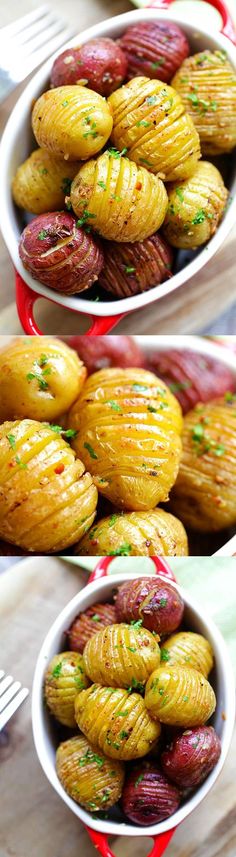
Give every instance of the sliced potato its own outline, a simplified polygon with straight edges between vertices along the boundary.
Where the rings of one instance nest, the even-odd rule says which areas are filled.
[[[32,117],[32,126],[35,137],[39,146],[48,149],[51,153],[60,158],[71,161],[82,160],[93,156],[104,146],[110,135],[113,126],[111,108],[102,96],[84,86],[76,85],[69,85],[52,89],[45,92],[38,98],[33,108]]]
[[[169,204],[164,224],[164,233],[169,243],[176,247],[184,249],[195,248],[208,241],[215,232],[225,209],[228,193],[220,173],[214,165],[206,161],[202,161],[197,166],[193,175],[183,182],[171,184],[168,189]]]
[[[87,741],[84,735],[78,735],[58,745],[56,756],[56,768],[59,779],[67,793],[78,803],[88,811],[95,812],[102,810],[106,810],[115,804],[121,796],[125,773],[123,764],[116,760],[110,760]]]
[[[46,150],[42,148],[38,148],[30,154],[30,155],[18,168],[12,182],[12,193],[14,201],[20,208],[37,215],[43,213],[60,209],[64,207],[65,203],[65,196],[70,194],[70,189],[72,180],[78,171],[80,164],[78,162],[67,162],[57,159]]]
[[[174,516],[161,509],[157,508],[147,512],[133,512],[121,514],[117,511],[105,518],[98,521],[79,543],[74,551],[80,555],[130,555],[155,556],[188,555],[188,544],[187,535],[181,522]]]
[[[89,741],[99,748],[109,757],[126,761],[141,757],[147,754],[154,746],[161,731],[160,725],[150,717],[142,697],[138,692],[130,693],[124,689],[108,687],[103,687],[94,683],[92,686],[78,695],[75,702],[75,718],[78,725]]]

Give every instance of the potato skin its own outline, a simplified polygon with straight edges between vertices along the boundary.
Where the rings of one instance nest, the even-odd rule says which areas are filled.
[[[153,632],[163,635],[169,634],[178,627],[182,619],[184,611],[184,603],[178,591],[168,582],[162,581],[160,578],[156,579],[142,577],[135,580],[127,581],[119,587],[115,602],[116,612],[118,621],[124,621],[128,622],[135,621],[142,619],[144,627]]]
[[[218,396],[222,396],[228,391],[234,392],[235,386],[234,378],[231,370],[219,360],[187,349],[180,350],[176,349],[172,349],[169,351],[159,351],[155,349],[148,357],[146,367],[149,371],[153,372],[167,384],[178,400],[184,415],[199,402],[206,402]]]
[[[208,161],[201,161],[196,167],[194,174],[183,182],[170,184],[168,191],[169,204],[163,228],[165,237],[171,245],[182,249],[195,248],[209,240],[214,234],[223,215],[228,196],[228,191],[224,185],[223,179],[218,169]]]
[[[74,713],[74,705],[76,697],[82,690],[87,688],[90,682],[85,673],[84,661],[81,655],[72,651],[56,654],[49,663],[45,676],[44,693],[46,703],[50,711],[59,722],[68,727],[74,728],[76,724]]]
[[[213,689],[205,677],[194,668],[176,664],[175,666],[161,666],[151,675],[146,685],[145,694],[145,703],[151,717],[156,718],[162,723],[178,727],[201,726],[212,716],[216,706],[216,699]]]
[[[145,556],[184,556],[188,555],[188,542],[186,533],[182,524],[178,519],[161,509],[158,508],[147,512],[114,513],[100,520],[88,531],[75,549],[75,553],[81,555],[124,555],[125,550],[129,556],[140,555]]]
[[[110,136],[113,124],[111,106],[97,93],[84,86],[71,85],[55,88],[43,93],[37,100],[32,110],[32,126],[35,137],[39,146],[45,148],[58,157],[69,161],[83,160],[93,156],[103,147]]]
[[[103,368],[117,367],[122,368],[144,366],[144,356],[140,348],[131,336],[115,335],[88,336],[79,335],[77,336],[67,336],[63,337],[71,347],[76,351],[86,367],[87,371],[89,375]]]
[[[173,259],[172,251],[168,245],[160,235],[157,233],[142,241],[131,243],[122,243],[108,242],[104,243],[105,262],[99,278],[100,285],[108,292],[119,298],[123,298],[144,292],[170,278]]]
[[[111,138],[115,146],[119,149],[127,148],[127,157],[139,164],[143,164],[166,181],[185,179],[193,173],[200,156],[200,143],[198,134],[191,117],[186,112],[182,101],[176,90],[159,80],[140,76],[132,79],[109,97],[109,103],[113,112],[113,128]]]
[[[181,735],[174,738],[170,746],[162,753],[161,760],[162,768],[167,777],[177,785],[184,788],[193,788],[200,784],[209,774],[216,764],[220,756],[221,750],[221,743],[213,727],[209,726],[201,726],[193,729],[189,729]]]
[[[78,735],[60,744],[56,754],[56,768],[59,779],[67,793],[78,803],[88,811],[93,812],[110,808],[118,801],[121,795],[125,772],[121,762],[108,759],[89,743],[84,735]]]
[[[92,743],[98,747],[110,758],[127,761],[144,756],[151,750],[160,734],[161,728],[159,723],[150,718],[143,699],[137,692],[129,694],[127,690],[117,688],[105,687],[95,684],[77,696],[75,703],[75,719],[80,729]]]
[[[222,50],[214,51],[205,50],[186,58],[172,80],[172,85],[180,95],[187,111],[191,117],[199,134],[202,153],[207,156],[230,152],[236,144],[236,74],[231,64],[228,60],[226,52]]]
[[[137,75],[144,75],[150,78],[155,78],[168,83],[183,61],[190,52],[190,48],[185,35],[181,29],[173,22],[161,21],[156,21],[140,22],[133,26],[129,27],[119,41],[119,44],[127,59],[128,63],[127,77],[130,79]]]
[[[209,641],[201,635],[188,631],[174,634],[166,640],[161,648],[161,662],[167,662],[168,666],[174,666],[177,664],[182,664],[186,667],[192,667],[196,669],[207,678],[213,666],[213,652]]]
[[[49,553],[60,551],[76,542],[93,522],[96,513],[97,491],[89,472],[85,472],[84,464],[79,460],[75,460],[75,453],[59,434],[55,432],[48,426],[32,420],[5,422],[0,427],[0,537],[30,552]]]
[[[178,478],[171,497],[171,511],[177,512],[184,525],[201,532],[214,532],[236,524],[236,440],[235,433],[236,399],[231,393],[227,393],[223,399],[216,399],[203,405],[198,406],[187,414],[184,421],[183,446],[183,453]]]
[[[78,47],[68,49],[58,56],[54,62],[51,75],[51,83],[53,87],[72,84],[79,84],[82,86],[87,86],[101,95],[107,97],[113,91],[121,85],[126,75],[127,65],[126,57],[118,43],[109,38],[95,38]]]
[[[87,375],[86,369],[76,353],[65,344],[56,338],[44,336],[43,343],[38,337],[17,338],[0,350],[0,387],[1,391],[0,404],[0,421],[25,417],[29,419],[52,422],[57,419],[68,410],[79,394]]]
[[[177,476],[181,450],[180,434],[182,427],[182,418],[179,405],[168,389],[151,374],[141,369],[121,369],[112,368],[95,373],[86,381],[81,395],[68,414],[68,427],[80,432],[73,442],[74,447],[78,455],[82,454],[83,462],[88,463],[100,491],[118,507],[134,510],[143,510],[153,508],[160,501],[165,499]]]
[[[71,214],[62,211],[40,215],[25,227],[21,236],[19,247],[19,254],[25,269],[29,271],[33,277],[45,285],[64,294],[74,294],[88,289],[97,279],[103,265],[104,258],[100,242],[93,236],[89,234],[84,230],[77,227],[75,219]]]
[[[114,605],[107,603],[97,603],[90,607],[85,611],[77,616],[74,620],[67,634],[70,649],[83,653],[84,648],[89,639],[101,629],[116,622],[116,614]]]
[[[167,194],[164,184],[159,178],[152,175],[142,165],[138,166],[133,162],[110,149],[95,160],[91,160],[82,166],[71,185],[71,202],[73,210],[79,218],[79,222],[90,226],[103,237],[114,241],[131,242],[142,240],[153,234],[163,223],[167,209]],[[120,192],[117,195],[117,186]]]
[[[30,155],[18,168],[12,182],[12,193],[14,201],[18,206],[36,215],[46,212],[60,209],[65,206],[65,196],[70,193],[71,182],[78,171],[80,164],[76,162],[67,163],[57,159],[45,149],[39,148],[32,152]]]
[[[131,687],[133,678],[136,682],[145,683],[155,668],[160,665],[160,651],[157,641],[150,632],[143,628],[135,628],[123,623],[110,625],[94,634],[86,645],[83,653],[86,672],[92,681],[101,685],[122,688]]]
[[[144,761],[135,766],[126,779],[122,795],[122,808],[128,819],[139,825],[150,825],[158,823],[173,814],[178,808],[181,797],[179,790],[170,783],[156,763],[149,761]]]

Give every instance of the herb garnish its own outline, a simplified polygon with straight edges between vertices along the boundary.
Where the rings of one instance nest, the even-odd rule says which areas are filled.
[[[98,457],[96,453],[92,447],[88,442],[86,442],[84,443],[84,447],[89,453],[91,458],[95,460],[96,459],[98,459]]]
[[[133,691],[137,692],[138,693],[143,693],[144,691],[144,683],[143,685],[140,681],[139,683],[135,678],[132,678],[131,683],[131,684],[127,689],[127,693],[129,693],[129,694]]]
[[[37,236],[39,240],[43,240],[47,238],[48,237],[48,233],[47,230],[44,229],[42,230],[38,233],[38,236]]]
[[[14,435],[10,434],[6,436],[11,448],[14,449],[16,444],[16,440]]]
[[[144,120],[140,120],[136,123],[136,127],[149,127],[151,123],[148,121]]]
[[[70,193],[72,181],[72,179],[66,177],[62,179],[61,189],[62,191],[65,195],[69,195]]]
[[[162,661],[166,662],[170,660],[170,655],[169,651],[165,648],[163,648],[165,647],[161,648],[161,661]]]
[[[119,151],[115,148],[112,147],[107,150],[109,156],[116,158],[115,159],[119,158],[123,156],[127,153],[128,150],[127,147],[124,148],[120,151]]]
[[[77,430],[71,429],[66,430],[64,429],[60,426],[52,424],[44,424],[57,434],[63,435],[67,439],[75,438],[77,434]]]
[[[130,625],[132,626],[134,630],[138,630],[142,627],[143,623],[143,620],[141,619],[139,620],[131,620]]]
[[[56,665],[52,671],[52,674],[53,678],[57,678],[61,675],[62,667],[63,666],[62,661]]]
[[[113,400],[107,400],[105,404],[106,404],[110,405],[113,411],[121,413],[121,408],[119,404]]]
[[[110,552],[109,556],[129,556],[132,549],[132,546],[129,544],[125,543],[115,550]]]
[[[131,274],[136,272],[136,271],[135,267],[131,266],[127,266],[129,265],[125,266],[125,271],[127,274]]]

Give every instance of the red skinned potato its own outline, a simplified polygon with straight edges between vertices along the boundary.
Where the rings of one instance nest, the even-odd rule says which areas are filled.
[[[19,254],[25,268],[30,272],[34,279],[38,279],[42,283],[63,294],[74,294],[86,290],[97,280],[104,261],[103,252],[99,240],[82,229],[77,227],[75,218],[69,213],[61,211],[44,214],[37,217],[24,229],[20,239]]]
[[[234,392],[235,386],[234,378],[230,369],[218,360],[214,358],[189,350],[173,350],[166,352],[155,350],[151,352],[148,359],[146,368],[153,372],[167,384],[178,400],[185,415],[190,410],[199,402],[207,402],[218,396],[222,396],[228,391]]]
[[[179,786],[185,788],[191,788],[200,784],[208,775],[215,766],[220,756],[221,750],[221,746],[220,741],[213,727],[209,726],[202,726],[186,730],[180,735],[175,737],[169,747],[162,754],[161,759],[161,763],[164,773],[172,781]]]
[[[184,604],[181,597],[176,589],[170,583],[157,579],[150,578],[140,578],[131,581],[127,581],[119,587],[115,602],[116,613],[118,621],[128,623],[142,619],[143,626],[150,631],[154,631],[162,636],[168,634],[179,626],[183,616],[184,608]]]
[[[114,335],[108,336],[93,336],[89,337],[81,335],[82,336],[69,336],[63,337],[72,348],[77,351],[78,355],[83,361],[87,369],[89,375],[103,368],[118,367],[122,368],[137,367],[143,367],[144,363],[144,355],[139,347],[131,336]]]
[[[109,38],[96,38],[81,46],[68,49],[58,56],[54,62],[51,75],[51,83],[52,87],[56,87],[64,85],[77,84],[87,86],[103,96],[107,97],[116,89],[121,85],[126,75],[127,67],[127,60],[125,55],[117,43]],[[187,54],[180,59],[180,64]],[[177,66],[172,73],[173,74]]]
[[[69,648],[73,651],[83,653],[84,648],[89,639],[93,636],[100,630],[106,626],[111,625],[116,623],[116,615],[114,605],[107,603],[97,603],[90,607],[85,611],[77,616],[73,622],[67,633],[69,644]]]
[[[123,37],[119,40],[119,44],[127,59],[128,63],[127,75],[129,79],[141,74],[150,78],[157,78],[162,81],[168,83],[185,58],[190,54],[190,48],[184,32],[175,24],[167,21],[152,21],[150,22],[142,22],[128,28]]]
[[[163,820],[171,815],[177,810],[180,803],[181,795],[178,789],[169,782],[156,763],[150,761],[145,761],[136,766],[128,776],[125,783],[122,796],[122,808],[127,818],[137,824],[145,826],[155,824]]]
[[[130,243],[104,242],[105,263],[99,278],[100,285],[107,291],[118,298],[124,298],[141,293],[159,284],[171,276],[171,269],[173,258],[173,253],[167,242],[157,233],[143,241]]]

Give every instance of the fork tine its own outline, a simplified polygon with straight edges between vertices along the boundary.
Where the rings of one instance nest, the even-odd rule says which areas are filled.
[[[27,58],[25,63],[21,65],[21,76],[19,80],[25,77],[30,74],[33,69],[41,64],[51,53],[53,54],[59,47],[64,45],[67,41],[71,39],[74,34],[74,31],[70,29],[66,29],[60,33],[50,42],[45,43],[42,48],[32,54]]]
[[[38,50],[42,46],[50,41],[65,29],[65,25],[64,25],[63,21],[56,21],[51,24],[51,26],[44,30],[40,33],[35,35],[34,39],[33,39],[24,46],[24,54],[29,56]]]
[[[0,715],[0,732],[12,716],[29,694],[29,690],[24,686],[14,698],[7,706],[4,710]]]
[[[5,674],[4,670],[0,669],[0,680]]]
[[[4,710],[7,705],[10,701],[20,689],[22,684],[18,681],[14,681],[10,686],[6,692],[1,696],[0,703],[0,712]]]
[[[23,45],[27,45],[27,43],[35,38],[39,34],[43,32],[54,24],[60,24],[65,26],[65,22],[57,17],[53,12],[51,12],[39,19],[30,26],[22,30],[11,37],[12,44],[18,46]]]
[[[5,690],[9,687],[13,680],[12,676],[8,676],[10,675],[4,677],[0,684],[0,695],[1,697],[4,692],[5,694]]]
[[[37,9],[32,12],[26,14],[10,24],[6,25],[5,27],[1,28],[1,37],[3,34],[4,38],[9,38],[24,29],[32,23],[42,17],[46,14],[48,14],[50,10],[48,5],[44,4]]]

